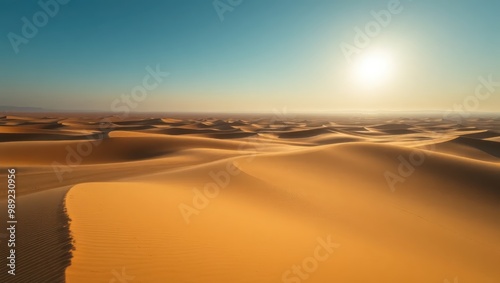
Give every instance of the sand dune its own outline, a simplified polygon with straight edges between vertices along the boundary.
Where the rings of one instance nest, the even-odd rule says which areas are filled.
[[[103,117],[35,117],[7,116],[0,119],[0,155],[2,162],[18,169],[20,214],[26,226],[19,230],[20,275],[17,282],[153,282],[370,282],[443,282],[444,278],[460,277],[460,282],[498,282],[500,278],[497,264],[500,260],[498,220],[500,216],[500,144],[494,120],[482,119],[470,120],[465,126],[434,119],[355,118],[337,117],[326,118],[304,117],[283,121],[277,119],[248,117],[214,118],[180,117],[168,118],[134,117],[124,120],[114,117],[105,117],[114,126],[106,129],[99,127]],[[58,177],[53,164],[58,164],[67,170]],[[3,266],[0,280],[9,280]],[[0,192],[4,203],[6,192]]]
[[[444,144],[438,144],[438,149],[454,154],[462,156],[469,157],[481,160],[485,160],[493,162],[497,161],[498,162],[500,158],[500,148],[498,147],[498,143],[492,140],[468,138],[463,136],[460,136]]]
[[[65,278],[64,273],[66,268],[70,265],[72,244],[68,227],[68,219],[65,212],[64,201],[66,193],[70,187],[62,187],[22,196],[17,198],[18,207],[16,212],[19,223],[16,231],[17,253],[17,271],[13,280],[12,275],[7,274],[7,270],[5,265],[2,266],[0,276],[0,282],[64,282]],[[0,240],[0,253],[5,256],[9,253],[3,236]],[[2,213],[0,219],[3,223],[7,223],[6,214]],[[0,205],[3,208],[7,207],[6,200],[1,200]],[[3,182],[5,178],[1,178]],[[23,181],[22,185],[26,185]]]

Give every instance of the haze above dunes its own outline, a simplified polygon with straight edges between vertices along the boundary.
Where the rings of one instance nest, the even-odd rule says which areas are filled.
[[[437,118],[345,117],[229,117],[205,118],[197,117],[155,118],[135,117],[41,117],[3,116],[0,120],[0,156],[4,165],[18,169],[18,203],[32,203],[19,206],[19,216],[25,224],[19,228],[19,261],[24,265],[17,278],[23,282],[42,280],[56,282],[120,282],[119,278],[127,277],[132,282],[367,282],[440,282],[458,276],[461,282],[498,282],[500,278],[499,218],[500,214],[500,118],[470,118],[459,124]],[[323,261],[314,257],[320,242],[334,242]],[[311,257],[317,265],[303,265]],[[299,266],[303,273],[294,273],[294,266]],[[6,280],[3,266],[0,280]],[[6,191],[0,193],[4,205]]]

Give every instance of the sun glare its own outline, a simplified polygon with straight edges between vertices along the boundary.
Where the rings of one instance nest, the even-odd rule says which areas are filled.
[[[361,84],[364,86],[375,86],[380,85],[387,82],[390,78],[393,72],[393,58],[389,53],[381,51],[372,51],[362,55],[354,62],[353,69],[353,75],[356,83]]]

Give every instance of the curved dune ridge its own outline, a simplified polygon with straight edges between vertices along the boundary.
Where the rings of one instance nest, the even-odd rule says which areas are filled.
[[[249,162],[248,157],[235,157],[209,164],[171,172],[162,172],[117,183],[87,183],[72,188],[66,197],[68,213],[72,220],[70,227],[75,243],[74,259],[66,272],[67,282],[104,282],[112,279],[116,271],[122,271],[139,282],[280,282],[284,272],[312,254],[318,237],[332,236],[339,245],[331,255],[308,279],[312,282],[361,282],[375,278],[383,282],[430,282],[432,278],[445,278],[447,274],[460,272],[461,278],[469,278],[475,282],[494,282],[500,276],[496,264],[500,258],[500,250],[496,244],[500,233],[498,224],[500,193],[497,186],[500,182],[499,165],[480,162],[470,164],[466,159],[437,154],[411,179],[398,196],[388,193],[387,185],[378,171],[385,167],[391,168],[393,158],[413,152],[405,148],[360,143],[348,145],[329,146],[285,153],[259,155]],[[189,225],[179,209],[179,204],[192,204],[193,187],[201,188],[212,181],[207,172],[226,172],[227,163],[235,165],[239,173],[231,177],[228,184],[206,206],[188,217]],[[285,276],[285,282],[292,282],[293,276]],[[415,272],[415,265],[426,272]],[[436,170],[442,170],[440,175],[432,174]],[[478,186],[476,178],[483,180]]]
[[[124,120],[117,117],[35,117],[7,116],[0,119],[0,155],[4,163],[17,169],[19,209],[24,224],[19,228],[19,282],[359,282],[443,282],[445,278],[459,277],[460,282],[499,282],[500,197],[500,133],[500,121],[495,119],[478,119],[459,125],[437,119],[418,119],[323,117],[299,117],[290,120],[251,117],[222,118],[183,117],[167,118],[133,117]],[[6,272],[2,265],[0,281],[4,282]],[[6,192],[1,191],[0,202],[5,200]],[[38,126],[53,123],[59,127]],[[104,120],[109,127],[100,127]]]

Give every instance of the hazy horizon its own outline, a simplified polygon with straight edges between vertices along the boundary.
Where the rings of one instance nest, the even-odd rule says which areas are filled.
[[[226,110],[228,111],[221,110],[193,111],[188,109],[179,111],[171,110],[144,110],[138,111],[132,110],[128,112],[119,112],[110,110],[88,109],[81,110],[77,109],[55,109],[39,107],[9,106],[11,105],[0,105],[0,114],[11,114],[48,113],[62,114],[69,113],[89,113],[114,114],[121,117],[120,113],[135,114],[160,114],[164,115],[175,114],[191,114],[189,113],[198,114],[209,113],[220,114],[274,114],[284,110],[285,108],[287,113],[306,114],[332,114],[343,113],[376,114],[405,113],[409,114],[420,113],[426,113],[440,115],[447,113],[452,113],[459,115],[461,114],[450,109],[435,110],[431,109],[416,109],[412,110],[394,109],[348,109],[326,110],[288,110],[285,105],[281,110],[278,108],[273,108],[266,110],[246,110],[236,111]],[[463,112],[471,116],[485,114],[498,114],[498,111],[491,111],[486,110],[482,111],[471,111]]]

